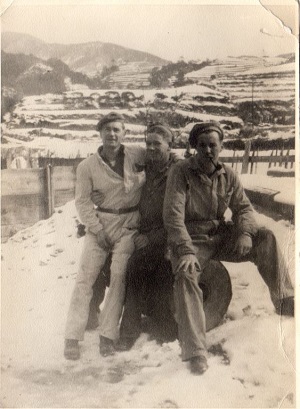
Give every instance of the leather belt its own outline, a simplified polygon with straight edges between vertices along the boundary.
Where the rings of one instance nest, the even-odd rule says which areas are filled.
[[[139,206],[138,205],[134,205],[136,206],[125,208],[115,209],[111,209],[100,207],[99,206],[95,209],[101,212],[115,214],[124,214],[133,212],[137,210],[138,210]]]

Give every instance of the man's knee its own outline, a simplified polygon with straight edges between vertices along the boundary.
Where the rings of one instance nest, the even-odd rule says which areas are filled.
[[[263,252],[264,252],[266,248],[270,249],[276,245],[276,238],[273,232],[269,229],[264,227],[260,227],[257,232],[253,239],[253,246],[257,251],[258,249]],[[266,256],[268,255],[267,253]]]

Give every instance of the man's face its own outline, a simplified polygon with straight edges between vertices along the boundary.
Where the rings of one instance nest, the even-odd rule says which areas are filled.
[[[208,131],[210,132],[200,134],[197,138],[197,142],[196,149],[198,157],[199,162],[205,164],[211,163],[212,160],[215,164],[218,161],[219,155],[223,147],[222,143],[219,138],[219,134],[215,131]]]
[[[146,161],[149,162],[167,162],[169,159],[170,151],[170,147],[168,141],[161,135],[156,133],[152,133],[147,135],[146,144]]]
[[[126,131],[122,123],[117,121],[115,122],[110,122],[104,125],[101,129],[100,134],[103,142],[103,146],[106,147],[112,148],[116,148],[120,147],[121,144],[124,139]]]

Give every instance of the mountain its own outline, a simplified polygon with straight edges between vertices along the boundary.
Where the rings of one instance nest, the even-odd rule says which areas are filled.
[[[65,79],[69,78],[72,83],[79,83],[89,85],[90,79],[84,74],[72,71],[66,64],[56,59],[43,60],[32,55],[18,54],[12,54],[1,51],[1,64],[2,72],[1,87],[11,87],[20,93],[25,95],[29,95],[49,93],[60,93],[66,91]]]
[[[47,43],[28,34],[12,32],[2,32],[1,49],[6,52],[15,54],[20,53],[28,55],[32,54],[34,56],[46,60],[52,58],[59,59],[69,66],[71,70],[78,71],[91,76],[101,72],[105,66],[108,67],[116,64],[120,66],[132,63],[141,64],[142,68],[148,67],[149,72],[156,66],[166,65],[168,61],[148,53],[131,49],[114,44],[97,41],[77,44],[65,44]]]

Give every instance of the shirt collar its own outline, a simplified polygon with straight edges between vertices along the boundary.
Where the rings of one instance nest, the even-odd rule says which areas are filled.
[[[117,154],[117,157],[119,157],[124,155],[124,151],[125,147],[122,143]],[[97,151],[98,155],[102,158],[104,158],[103,153],[103,145],[101,145],[98,149]]]

